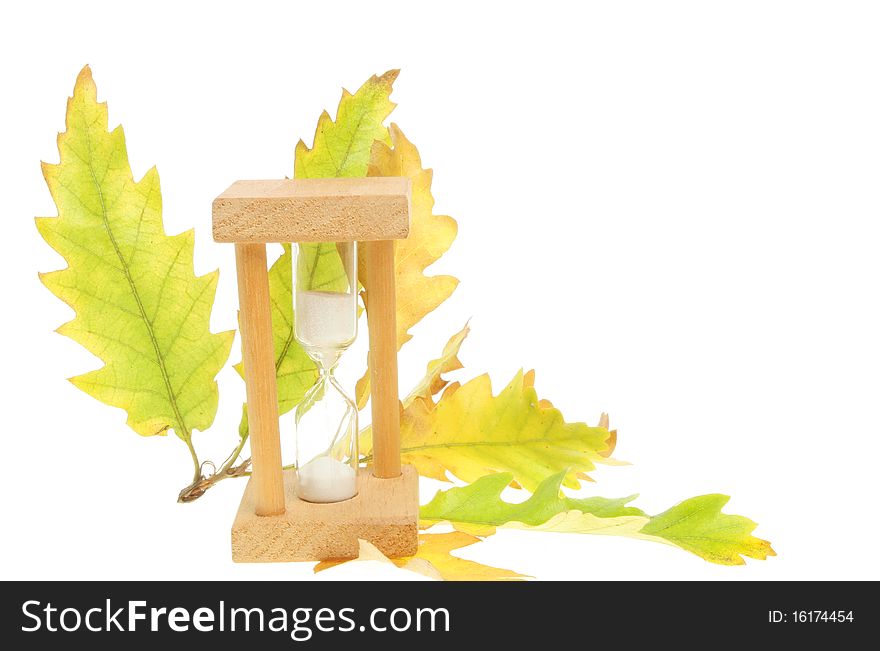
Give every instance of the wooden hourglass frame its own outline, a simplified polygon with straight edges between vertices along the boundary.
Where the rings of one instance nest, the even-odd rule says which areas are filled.
[[[397,366],[394,240],[408,237],[412,196],[408,179],[393,176],[348,179],[237,181],[212,202],[214,241],[235,244],[240,310],[240,319],[253,471],[232,526],[232,555],[235,562],[272,562],[352,558],[358,556],[358,538],[369,541],[390,558],[416,554],[418,542],[418,476],[413,466],[401,466]],[[305,502],[296,496],[296,471],[282,469],[275,366],[267,267],[266,242],[342,242],[361,241],[369,290],[368,327],[369,331],[373,444],[373,466],[357,470],[358,495],[348,500],[325,504]]]

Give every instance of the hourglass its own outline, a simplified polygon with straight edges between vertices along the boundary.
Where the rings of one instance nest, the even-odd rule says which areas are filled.
[[[295,409],[296,439],[297,496],[309,502],[324,503],[337,502],[354,497],[357,493],[356,478],[358,463],[357,428],[357,407],[333,375],[342,354],[355,339],[357,332],[357,246],[355,242],[333,243],[300,243],[297,247],[294,299],[295,338],[318,367],[319,378]]]
[[[235,243],[240,309],[240,325],[253,470],[232,527],[232,555],[237,562],[316,560],[357,557],[360,539],[369,541],[391,558],[415,554],[418,544],[418,476],[412,466],[401,466],[400,456],[395,317],[394,241],[409,235],[410,189],[408,178],[378,177],[374,178],[255,181],[238,181],[213,201],[214,241]],[[269,242],[294,242],[297,256],[293,283],[294,337],[319,368],[318,379],[295,410],[297,444],[296,469],[282,469],[278,416],[276,357],[291,342],[274,340],[265,244]],[[356,406],[333,374],[339,359],[357,335],[358,255],[363,255],[370,300],[368,315],[373,450],[371,467],[360,467],[358,453],[358,418]]]

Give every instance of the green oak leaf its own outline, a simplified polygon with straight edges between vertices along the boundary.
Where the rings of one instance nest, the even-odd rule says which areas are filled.
[[[561,532],[627,536],[671,544],[712,562],[725,565],[743,564],[743,556],[764,560],[775,553],[768,542],[750,535],[757,524],[742,516],[724,514],[720,511],[730,498],[722,495],[707,495],[691,498],[656,516],[650,517],[640,509],[627,505],[638,496],[612,499],[600,497],[572,498],[560,493],[565,471],[546,477],[525,502],[514,504],[504,501],[500,495],[513,478],[512,473],[498,473],[485,476],[468,485],[438,492],[429,503],[421,507],[420,516],[423,528],[449,521],[456,529],[477,535],[487,535],[499,527]]]
[[[742,556],[763,560],[776,555],[769,542],[750,535],[757,526],[755,522],[743,516],[723,514],[721,510],[729,500],[729,496],[718,494],[709,494],[688,499],[660,514],[652,517],[641,531],[640,535],[660,538],[712,562],[727,565],[740,565],[744,563]]]
[[[285,245],[283,253],[269,269],[269,288],[272,320],[279,416],[288,413],[300,402],[305,393],[314,383],[317,377],[317,367],[294,338],[294,315],[292,297],[292,253],[289,245]],[[249,431],[246,406],[244,407],[238,433],[243,438],[247,438]],[[240,362],[235,368],[243,378],[243,367]]]
[[[576,511],[580,515],[592,516],[581,520],[581,530],[570,518],[565,530],[586,533],[594,533],[594,519],[620,520],[614,523],[621,525],[636,521],[642,526],[648,519],[641,510],[627,505],[637,495],[615,499],[598,497],[582,498],[568,498],[559,491],[566,473],[562,471],[551,476],[540,483],[533,494],[524,502],[513,504],[501,499],[502,491],[513,481],[513,474],[508,472],[485,475],[469,485],[438,492],[429,503],[421,507],[420,516],[423,527],[446,521],[451,522],[456,529],[479,535],[485,535],[500,526],[535,528],[558,530],[553,526],[547,526],[549,522],[558,523],[554,519],[561,514]]]
[[[370,161],[372,147],[375,140],[390,144],[389,130],[382,124],[396,106],[390,99],[393,85],[400,70],[391,70],[381,75],[371,77],[354,95],[343,89],[335,122],[325,110],[319,118],[312,148],[307,147],[301,139],[298,143],[295,152],[295,178],[366,177]]]
[[[301,139],[295,150],[295,178],[308,178],[363,177],[367,175],[374,141],[390,143],[389,131],[383,124],[396,105],[389,98],[400,70],[391,70],[380,76],[373,75],[354,95],[344,89],[338,106],[335,122],[325,110],[319,118],[312,148],[308,148]],[[310,290],[343,291],[349,286],[343,263],[334,243],[305,243],[300,247],[307,260]]]
[[[395,105],[388,99],[399,71],[393,70],[379,76],[372,76],[354,95],[343,89],[335,122],[325,110],[319,119],[312,148],[300,140],[295,151],[295,178],[366,177],[373,140],[389,141],[388,129],[382,124]],[[291,244],[283,244],[283,253],[269,269],[269,279],[279,406],[279,414],[285,414],[294,408],[317,377],[316,366],[295,339],[294,328],[292,269],[293,254]],[[345,270],[334,243],[311,243],[303,246],[304,254],[310,257],[308,264],[311,273],[310,288],[328,291],[339,291],[348,286]],[[247,413],[245,409],[238,429],[242,438],[248,435]],[[242,374],[240,363],[236,368]]]

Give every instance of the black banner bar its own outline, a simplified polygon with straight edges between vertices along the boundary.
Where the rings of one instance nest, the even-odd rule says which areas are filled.
[[[340,644],[375,643],[390,647],[446,644],[529,644],[586,646],[602,641],[624,650],[639,644],[671,645],[676,648],[713,648],[718,643],[781,643],[842,644],[861,638],[877,621],[877,603],[872,584],[819,583],[677,582],[502,583],[182,582],[52,583],[3,583],[0,617],[5,648],[58,648],[67,642],[86,643],[89,649],[119,649],[119,644],[135,638],[162,644],[163,649],[192,648],[192,643],[255,642],[259,649],[338,648]]]

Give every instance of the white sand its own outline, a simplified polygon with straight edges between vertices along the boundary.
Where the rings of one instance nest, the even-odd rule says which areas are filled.
[[[356,471],[352,466],[326,456],[318,456],[298,470],[297,488],[296,492],[299,498],[310,502],[325,503],[336,502],[352,498],[357,494],[356,481]]]
[[[320,349],[337,349],[353,340],[357,333],[357,318],[356,295],[315,291],[297,292],[296,301],[296,338],[305,346]]]

